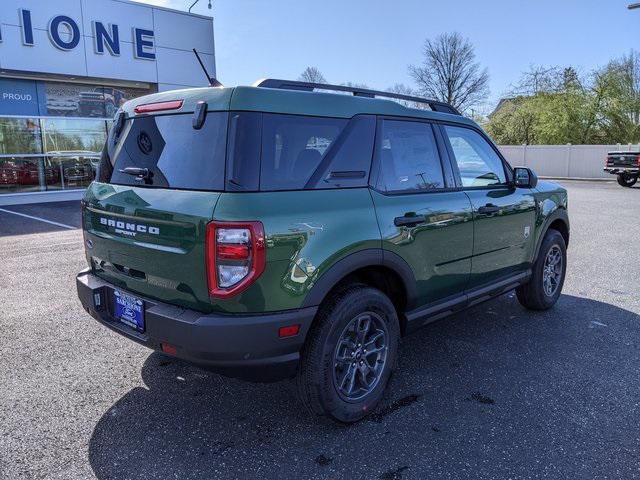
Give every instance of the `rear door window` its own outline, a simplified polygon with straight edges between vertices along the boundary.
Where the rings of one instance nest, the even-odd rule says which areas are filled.
[[[377,154],[380,165],[380,171],[376,185],[377,189],[389,193],[427,191],[445,187],[442,167],[436,142],[432,127],[429,123],[420,122],[389,120],[383,120]]]
[[[107,143],[107,156],[102,156],[100,177],[102,181],[110,173],[110,182],[115,184],[178,189],[208,190],[219,191],[224,190],[225,164],[228,112],[209,112],[203,127],[199,130],[194,129],[192,124],[193,114],[166,115],[138,117],[127,121],[119,139],[114,139],[113,128]],[[122,172],[126,167],[146,168],[152,173],[151,178],[146,182],[139,178]]]

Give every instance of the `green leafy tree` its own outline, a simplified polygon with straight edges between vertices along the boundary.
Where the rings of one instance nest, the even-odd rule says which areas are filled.
[[[529,71],[524,73],[519,83],[514,89],[516,96],[501,103],[491,116],[487,127],[499,143],[522,144],[581,144],[598,143],[602,138],[598,125],[601,108],[603,92],[593,90],[590,77],[582,78],[573,67],[564,68],[554,67],[532,67]]]
[[[601,93],[599,126],[603,132],[603,136],[611,143],[640,143],[640,57],[637,52],[632,51],[631,53],[611,62],[605,67],[596,73],[595,90]]]

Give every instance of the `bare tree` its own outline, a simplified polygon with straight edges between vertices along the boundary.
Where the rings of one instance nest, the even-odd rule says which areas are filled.
[[[541,94],[554,94],[582,88],[582,82],[578,73],[575,68],[571,67],[562,68],[557,66],[530,66],[529,70],[523,73],[521,78],[516,86],[511,89],[510,96],[533,96]]]
[[[489,93],[489,76],[487,70],[482,68],[476,60],[473,44],[456,32],[441,34],[433,40],[429,39],[425,42],[423,51],[424,59],[422,65],[409,67],[410,74],[418,85],[418,89],[421,94],[430,98],[446,102],[458,109],[463,111],[482,103],[487,97]]]
[[[309,66],[303,71],[298,80],[311,83],[327,83],[325,78],[318,68],[313,66]]]
[[[414,91],[412,88],[402,83],[397,83],[390,87],[386,91],[393,93],[410,96],[418,96],[419,92]],[[406,107],[413,108],[424,109],[429,107],[425,104],[406,100],[398,99],[391,99]]]
[[[350,82],[345,82],[340,85],[347,87],[352,88],[371,89],[370,88],[367,84],[362,83],[352,82],[348,81]]]

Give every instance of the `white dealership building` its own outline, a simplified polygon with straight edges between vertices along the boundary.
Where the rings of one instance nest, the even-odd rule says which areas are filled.
[[[0,0],[0,169],[0,205],[76,199],[92,179],[109,124],[117,108],[128,99],[153,92],[207,85],[206,78],[193,53],[194,48],[199,52],[211,75],[215,76],[213,18],[124,0]]]

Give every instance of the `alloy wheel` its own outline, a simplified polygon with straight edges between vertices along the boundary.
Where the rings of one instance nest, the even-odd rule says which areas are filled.
[[[346,401],[358,401],[373,391],[378,384],[384,371],[387,359],[389,336],[386,324],[379,314],[367,311],[358,315],[349,322],[340,335],[334,354],[333,382],[339,395]]]
[[[553,245],[551,249],[548,252],[545,259],[543,270],[543,288],[546,295],[552,297],[557,291],[561,281],[563,272],[563,257],[561,249],[558,245]]]

